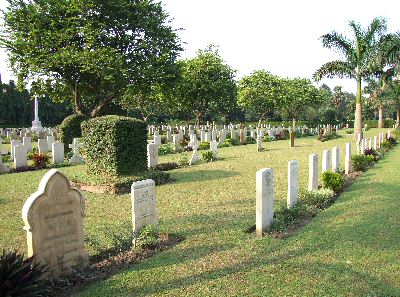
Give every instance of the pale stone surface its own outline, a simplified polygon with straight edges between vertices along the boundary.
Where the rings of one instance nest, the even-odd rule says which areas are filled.
[[[139,230],[146,225],[151,225],[155,226],[158,224],[158,220],[156,202],[155,182],[150,179],[140,181],[136,182],[133,182],[131,189],[132,215],[132,219],[134,239]]]
[[[378,148],[378,137],[376,136],[374,136],[374,141],[373,146],[374,150],[377,150]]]
[[[361,141],[360,150],[359,154],[362,154],[360,155],[364,154],[365,150],[365,142],[363,138]]]
[[[154,134],[154,144],[158,146],[159,145],[161,145],[161,136]],[[159,132],[157,131],[156,131],[157,133]]]
[[[10,145],[10,150],[12,159],[14,159],[14,150],[15,146],[19,145],[20,143],[21,145],[21,141],[19,140],[11,140]]]
[[[52,145],[55,141],[55,137],[51,135],[48,135],[47,138],[47,143],[48,149],[51,153],[52,149]]]
[[[47,139],[38,139],[38,148],[39,154],[47,154],[48,152],[48,146]]]
[[[191,157],[190,161],[190,165],[193,165],[199,162],[200,158],[200,157],[197,150],[197,146],[193,148],[192,156]]]
[[[210,142],[210,150],[212,151],[213,157],[213,158],[217,158],[218,154],[218,144],[216,140],[214,140]]]
[[[335,172],[339,172],[340,156],[340,154],[339,147],[333,147],[332,150],[332,171]]]
[[[84,161],[82,157],[79,152],[79,150],[82,146],[83,145],[79,143],[79,139],[78,138],[74,138],[72,144],[69,144],[69,148],[72,148],[73,150],[73,156],[69,161],[70,164],[76,164],[83,163]]]
[[[308,191],[318,190],[318,155],[316,154],[310,154],[309,157],[309,176]]]
[[[273,209],[274,203],[274,173],[272,168],[268,168],[257,171],[256,176],[256,234],[259,238],[263,235],[263,231],[272,223],[274,213]]]
[[[63,163],[64,161],[64,143],[61,143],[56,142],[52,143],[52,155],[53,163]]]
[[[88,265],[88,257],[84,248],[83,225],[83,220],[85,213],[85,201],[83,196],[80,191],[70,186],[68,178],[62,173],[53,168],[45,174],[39,185],[38,191],[32,194],[25,203],[22,210],[22,217],[25,225],[24,228],[27,233],[28,257],[35,255],[35,262],[43,264],[48,264],[48,275],[53,277],[58,275],[70,273],[74,267],[84,267]]]
[[[351,169],[351,160],[352,156],[351,149],[351,143],[346,143],[346,147],[345,162],[345,174],[348,175],[350,173]]]
[[[2,163],[2,159],[0,154],[0,174],[8,173],[10,170],[10,168],[4,164]]]
[[[263,138],[262,135],[258,135],[260,136],[257,136],[257,151],[260,152],[263,150],[262,143]]]
[[[28,166],[27,156],[27,152],[25,147],[23,144],[19,144],[14,147],[14,166],[16,169],[19,168]]]
[[[292,208],[296,203],[297,205],[298,197],[298,164],[297,160],[292,160],[288,161],[288,185],[287,202],[287,206],[288,208]]]
[[[27,152],[31,152],[32,150],[32,146],[31,137],[23,137],[23,144],[27,151]]]
[[[324,173],[326,171],[330,170],[330,150],[325,150],[323,151],[322,166],[322,173]]]
[[[154,168],[157,166],[158,162],[158,145],[154,143],[147,145],[147,154],[148,168]]]

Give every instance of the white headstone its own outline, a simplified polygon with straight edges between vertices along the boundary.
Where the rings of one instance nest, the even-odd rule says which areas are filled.
[[[132,219],[134,239],[139,230],[143,227],[147,225],[151,225],[155,226],[158,224],[158,220],[156,202],[155,182],[150,179],[140,181],[136,182],[133,182],[131,189],[132,215]]]
[[[10,145],[11,152],[11,156],[14,160],[14,150],[15,146],[19,145],[20,143],[21,145],[21,141],[19,140],[11,140]]]
[[[346,147],[345,164],[345,173],[347,176],[350,172],[351,170],[351,162],[352,158],[351,147],[351,143],[346,143]]]
[[[51,135],[48,135],[47,138],[47,143],[48,149],[51,153],[52,149],[52,145],[55,141],[55,137]]]
[[[27,152],[31,152],[32,150],[32,146],[31,137],[23,137],[23,144],[25,147],[27,151]]]
[[[310,154],[309,157],[309,176],[308,191],[318,190],[318,155],[316,154]]]
[[[210,143],[210,150],[211,150],[213,154],[213,158],[217,158],[218,152],[218,144],[216,140],[212,140]]]
[[[287,202],[287,206],[288,208],[292,208],[296,203],[297,205],[298,197],[298,164],[297,160],[292,160],[288,161],[288,187]]]
[[[79,150],[82,146],[82,144],[79,144],[79,140],[78,138],[74,138],[72,144],[69,144],[69,148],[72,148],[73,150],[73,156],[69,161],[70,164],[76,164],[83,163],[84,161],[82,157],[79,152]]]
[[[191,155],[190,163],[188,164],[192,165],[198,163],[200,159],[200,157],[197,150],[197,146],[195,147],[193,147],[192,157]]]
[[[257,151],[260,152],[263,150],[262,143],[263,137],[262,135],[258,135],[257,138]]]
[[[374,136],[374,142],[373,146],[374,150],[377,150],[378,148],[378,137],[376,136]]]
[[[47,139],[38,139],[38,142],[39,154],[47,154],[48,152],[48,146]]]
[[[323,151],[322,166],[322,173],[324,173],[326,171],[330,170],[331,161],[330,160],[330,150],[325,150]]]
[[[268,168],[257,171],[256,176],[256,234],[259,238],[263,235],[263,231],[272,223],[274,213],[273,209],[274,203],[274,173],[272,168]]]
[[[335,172],[339,172],[339,166],[340,158],[339,147],[336,147],[332,148],[332,171]]]
[[[158,146],[161,145],[161,136],[154,134],[154,144]],[[156,131],[157,133],[159,132],[157,131]]]
[[[64,143],[61,143],[56,142],[52,143],[52,155],[53,163],[63,163],[64,161]]]
[[[158,162],[158,145],[154,143],[147,145],[147,154],[148,168],[154,168],[157,166]]]

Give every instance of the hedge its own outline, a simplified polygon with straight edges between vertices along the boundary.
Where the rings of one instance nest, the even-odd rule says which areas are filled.
[[[69,150],[69,144],[72,144],[73,140],[73,138],[77,138],[82,137],[81,124],[83,122],[86,120],[86,117],[82,115],[73,114],[65,118],[58,128],[59,138],[60,142],[64,143],[65,150]]]
[[[82,129],[84,140],[83,149],[83,153],[87,168],[89,174],[108,176],[112,175],[114,176],[134,174],[142,172],[147,170],[147,133],[146,124],[140,120],[119,116],[111,115],[92,119],[82,124]]]

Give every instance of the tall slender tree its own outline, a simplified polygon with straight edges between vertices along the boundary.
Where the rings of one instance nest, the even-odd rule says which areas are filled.
[[[362,134],[362,102],[361,98],[362,88],[362,81],[370,77],[374,71],[373,66],[375,57],[376,57],[380,42],[386,31],[386,20],[382,18],[374,18],[370,25],[366,29],[362,28],[360,24],[353,21],[348,22],[354,38],[350,39],[343,35],[334,31],[320,37],[324,47],[334,50],[342,56],[343,60],[338,60],[329,62],[321,66],[314,74],[314,79],[318,81],[325,77],[331,78],[334,77],[355,79],[357,81],[356,104],[354,124],[354,139],[357,139],[358,134]]]

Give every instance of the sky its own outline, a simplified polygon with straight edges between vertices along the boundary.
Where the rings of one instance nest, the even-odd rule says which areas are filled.
[[[400,1],[392,0],[371,1],[347,0],[324,1],[310,0],[282,0],[276,1],[264,0],[163,0],[164,9],[168,12],[172,21],[171,25],[176,29],[183,28],[178,33],[186,48],[180,57],[185,58],[195,57],[197,49],[204,49],[210,44],[218,46],[220,54],[227,64],[237,70],[237,79],[250,74],[255,70],[264,69],[276,75],[284,77],[300,77],[311,78],[316,69],[325,63],[340,58],[336,53],[323,47],[319,37],[334,30],[350,37],[348,22],[353,19],[365,27],[377,16],[386,17],[388,25],[388,32],[395,32],[400,31],[400,19],[398,15],[400,7]],[[345,91],[356,93],[356,82],[344,79],[323,79],[318,85],[324,83],[332,88],[337,85],[341,85]],[[6,59],[6,52],[0,48],[0,73],[4,82],[14,77],[8,67]],[[6,5],[6,0],[0,0],[0,9],[4,9]]]

